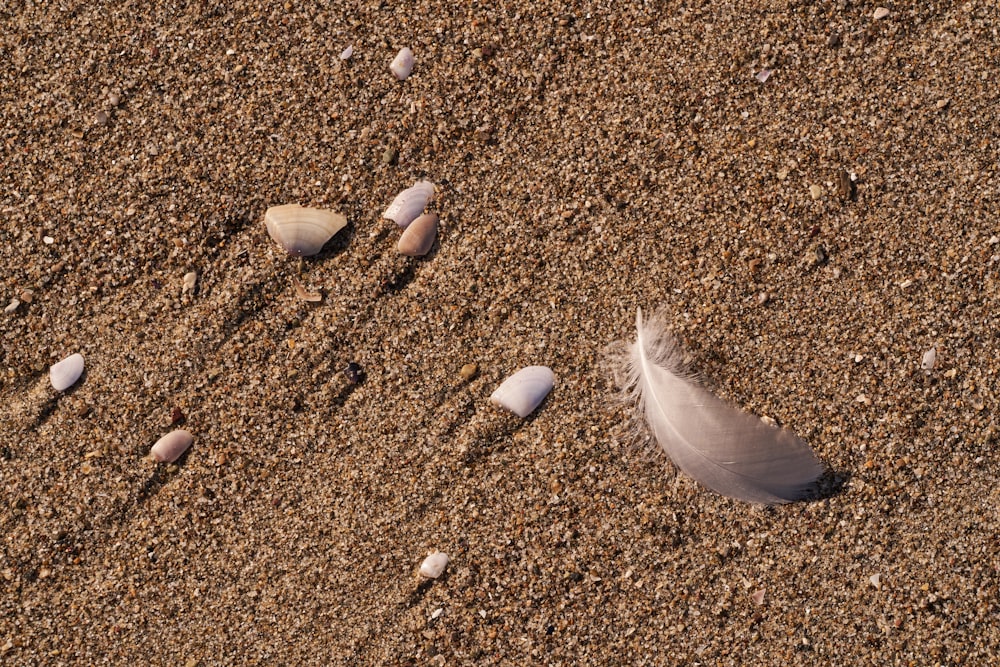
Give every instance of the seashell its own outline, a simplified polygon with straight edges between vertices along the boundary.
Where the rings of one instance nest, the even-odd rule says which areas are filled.
[[[766,591],[765,589],[759,589],[752,594],[751,597],[752,600],[755,605],[759,606],[763,605]]]
[[[395,221],[400,227],[405,228],[420,215],[434,194],[434,184],[428,181],[419,181],[413,186],[399,193],[383,213],[382,217]]]
[[[412,50],[407,47],[403,47],[390,64],[390,70],[397,79],[401,81],[407,79],[411,72],[414,64],[414,56]]]
[[[150,457],[154,460],[158,462],[170,463],[175,461],[191,446],[193,439],[192,435],[188,430],[180,429],[171,432],[159,439],[152,447],[150,451]]]
[[[929,371],[933,370],[936,364],[936,346],[926,351],[922,356],[921,367],[924,371]]]
[[[64,391],[73,385],[80,377],[84,369],[84,359],[81,354],[77,353],[71,355],[50,367],[50,381],[53,388],[58,391]]]
[[[493,393],[490,397],[491,402],[508,410],[523,418],[532,413],[544,399],[551,390],[554,383],[554,375],[550,368],[542,366],[529,366],[519,371],[505,380]]]
[[[878,20],[884,18],[890,14],[890,10],[884,7],[877,7],[873,14],[873,19]]]
[[[435,551],[427,556],[422,563],[419,570],[419,574],[424,577],[434,579],[438,578],[443,572],[449,561],[448,555],[443,552]]]
[[[349,45],[343,50],[339,56],[340,60],[345,61],[351,58],[354,52],[353,46]]]
[[[183,286],[182,293],[193,292],[197,284],[198,275],[197,272],[192,271],[187,273],[183,277]]]
[[[291,255],[300,256],[310,256],[319,253],[325,243],[347,224],[346,216],[322,209],[303,207],[297,204],[287,204],[268,208],[265,214],[265,222],[269,235]]]
[[[418,217],[403,230],[397,245],[397,250],[401,254],[413,257],[419,257],[425,255],[431,249],[436,237],[439,216],[434,213],[426,213]]]

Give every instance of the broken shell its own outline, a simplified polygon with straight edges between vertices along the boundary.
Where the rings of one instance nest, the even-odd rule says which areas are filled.
[[[926,351],[922,356],[921,367],[924,371],[929,371],[933,370],[936,364],[936,346]]]
[[[554,374],[549,368],[542,366],[531,366],[522,369],[505,380],[493,393],[490,397],[491,402],[513,412],[522,418],[526,417],[537,408],[551,390],[554,383]]]
[[[418,217],[403,230],[397,245],[397,250],[401,254],[413,257],[419,257],[425,255],[431,249],[436,237],[439,216],[434,213],[426,213]]]
[[[766,592],[765,589],[759,589],[750,596],[752,600],[755,605],[759,606],[763,605]]]
[[[351,58],[354,52],[353,46],[350,45],[344,49],[339,56],[340,60],[346,61]]]
[[[325,243],[347,224],[346,216],[326,210],[304,207],[294,203],[268,208],[265,214],[265,222],[269,235],[291,255],[300,256],[310,256],[319,253]]]
[[[309,292],[297,278],[293,275],[293,281],[296,291],[297,297],[305,301],[312,302],[318,302],[322,301],[322,294],[318,292]]]
[[[403,47],[390,64],[390,70],[397,79],[401,81],[406,79],[410,74],[412,70],[414,62],[414,56],[412,50],[407,47]]]
[[[84,369],[84,359],[81,354],[76,353],[51,366],[50,369],[50,381],[53,388],[58,391],[64,391],[73,385],[80,377]]]
[[[420,215],[434,194],[434,184],[428,181],[419,181],[413,186],[399,193],[383,213],[381,217],[393,220],[400,227],[405,228]]]
[[[159,439],[152,447],[150,451],[150,457],[157,462],[171,463],[177,460],[190,446],[193,440],[192,434],[186,430],[180,429],[171,432]]]
[[[435,579],[441,575],[449,561],[448,555],[443,552],[433,552],[426,557],[420,566],[419,573],[423,577]]]

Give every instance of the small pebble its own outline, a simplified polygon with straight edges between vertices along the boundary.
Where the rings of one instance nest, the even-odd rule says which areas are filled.
[[[758,81],[762,83],[766,82],[772,73],[772,70],[768,69],[764,69],[757,73],[755,77]]]
[[[884,7],[879,7],[875,9],[873,16],[874,19],[877,20],[884,18],[890,14],[890,10]]]
[[[809,186],[809,190],[812,200],[818,200],[822,196],[823,190],[821,186],[813,184]]]
[[[875,573],[869,577],[869,583],[874,587],[880,591],[881,586],[880,581],[880,574]]]
[[[117,107],[120,103],[120,95],[116,93],[111,93],[108,98],[108,102],[111,107]]]
[[[102,110],[96,113],[95,119],[96,123],[101,126],[107,125],[109,118],[108,113]]]
[[[473,379],[476,375],[478,371],[478,366],[474,363],[466,363],[460,370],[460,374],[461,378],[465,381],[469,381]]]
[[[198,276],[197,272],[192,271],[187,273],[183,276],[183,292],[185,293],[194,291],[197,283]]]
[[[348,45],[339,55],[340,60],[345,61],[351,58],[354,52],[353,46]]]
[[[54,238],[50,236],[44,236],[43,238],[43,242],[47,245],[52,245],[54,242]]]
[[[26,289],[20,293],[20,301],[27,303],[32,303],[34,291]]]
[[[348,363],[343,372],[346,376],[350,384],[355,385],[360,384],[365,379],[365,374],[361,366],[357,363],[352,361],[353,362]]]
[[[419,574],[426,578],[436,579],[442,574],[449,561],[448,555],[443,552],[436,551],[428,555],[422,563],[419,570]]]
[[[751,598],[754,604],[758,606],[763,605],[764,601],[765,593],[765,589],[759,589],[752,594]]]
[[[388,165],[396,165],[398,161],[398,151],[392,148],[387,148],[384,152],[382,158],[383,164]]]
[[[769,293],[764,291],[757,294],[757,301],[759,305],[766,305],[770,301],[771,297]]]
[[[13,298],[8,305],[4,308],[4,312],[9,314],[15,311],[19,306],[21,302],[17,299]]]

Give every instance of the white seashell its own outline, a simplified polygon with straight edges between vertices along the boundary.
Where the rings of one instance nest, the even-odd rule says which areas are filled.
[[[933,370],[936,364],[936,347],[932,347],[923,354],[921,364],[921,368],[926,371],[930,371]]]
[[[288,204],[269,208],[265,214],[265,222],[269,235],[291,255],[300,256],[310,256],[319,253],[325,243],[348,223],[344,215],[325,210],[305,207],[296,204]]]
[[[151,458],[156,461],[168,463],[176,461],[190,446],[193,440],[192,434],[186,430],[180,429],[171,432],[159,439],[152,447],[150,451]]]
[[[523,418],[526,417],[534,411],[552,389],[554,382],[553,372],[549,368],[542,366],[531,366],[522,369],[505,380],[493,393],[490,397],[491,402],[508,410]]]
[[[84,369],[84,359],[81,354],[77,353],[71,355],[50,367],[50,380],[52,387],[58,391],[64,391],[73,385],[80,377]]]
[[[351,58],[354,52],[353,46],[350,45],[344,49],[341,53],[339,57],[340,59],[345,61]]]
[[[183,277],[183,286],[182,293],[190,292],[194,290],[197,284],[198,275],[197,272],[192,271],[187,273]]]
[[[390,64],[390,70],[397,79],[401,81],[406,79],[410,74],[412,70],[414,62],[414,56],[412,50],[407,47],[403,47]]]
[[[404,229],[397,244],[397,250],[401,254],[413,257],[419,257],[425,255],[431,249],[436,237],[439,216],[434,213],[426,213],[418,217]]]
[[[420,215],[434,194],[434,184],[428,181],[419,181],[413,186],[399,193],[383,213],[381,217],[395,221],[399,226],[404,228]]]
[[[881,586],[880,578],[880,574],[876,573],[869,577],[869,583],[875,588],[880,590]]]
[[[422,563],[419,570],[419,574],[424,577],[435,579],[441,575],[449,561],[448,555],[443,552],[435,552],[428,555]]]
[[[4,313],[11,313],[15,311],[20,305],[21,301],[16,298],[12,298],[10,302],[4,309]]]

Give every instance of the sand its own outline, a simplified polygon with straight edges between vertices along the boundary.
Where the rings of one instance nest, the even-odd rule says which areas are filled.
[[[662,3],[643,7],[610,3],[160,3],[119,7],[98,3],[17,3],[2,10],[0,273],[0,314],[0,662],[21,665],[132,664],[181,665],[991,664],[1000,656],[997,396],[1000,391],[997,61],[999,12],[992,2],[890,4],[883,19],[865,2]],[[632,338],[635,308],[661,311],[716,394],[801,435],[829,469],[812,499],[770,509],[712,494],[637,443],[603,355],[609,344]],[[266,235],[265,208],[291,202],[339,211],[350,221],[314,258],[291,259]],[[424,259],[396,254],[397,227],[379,215],[395,194],[423,177],[435,181],[439,239]],[[487,398],[506,376],[535,363],[553,368],[556,388],[527,420],[496,409]],[[146,460],[150,445],[175,427],[191,430],[195,443],[175,465]],[[48,366],[77,351],[86,358],[85,375],[65,393],[48,386]],[[434,549],[452,558],[440,579],[421,581],[419,563]],[[414,73],[400,83],[387,67],[403,45],[415,53]],[[324,300],[311,304],[296,297],[295,277]],[[342,371],[352,361],[364,370],[359,384]],[[922,371],[921,358],[933,346],[937,365]]]

